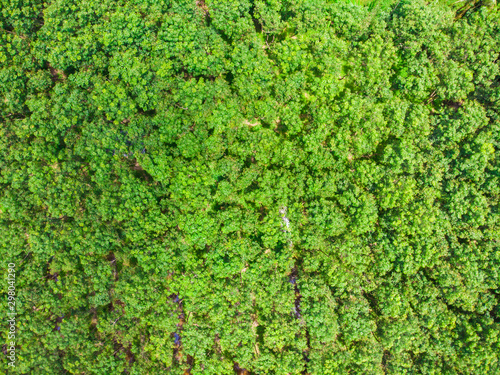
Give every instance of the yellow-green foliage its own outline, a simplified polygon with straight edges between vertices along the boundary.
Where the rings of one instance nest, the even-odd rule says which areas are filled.
[[[255,374],[500,374],[499,276],[500,264],[500,80],[499,75],[500,17],[485,6],[456,19],[456,9],[418,0],[401,0],[380,8],[321,0],[105,0],[11,1],[0,4],[0,244],[3,272],[8,262],[16,263],[18,358],[8,374],[184,374],[228,374],[249,372]],[[8,291],[2,283],[2,302]]]

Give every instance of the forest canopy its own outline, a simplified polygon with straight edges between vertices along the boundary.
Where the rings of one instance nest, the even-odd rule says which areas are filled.
[[[54,0],[2,0],[0,7],[0,240],[3,276],[9,263],[15,264],[16,362],[13,368],[3,357],[1,370],[13,374],[395,374],[500,374],[500,16],[496,6],[481,6],[476,0],[461,11],[437,1],[403,0],[379,7],[324,0]],[[2,276],[2,311],[7,311],[7,280]],[[7,354],[7,324],[4,320],[1,349]]]

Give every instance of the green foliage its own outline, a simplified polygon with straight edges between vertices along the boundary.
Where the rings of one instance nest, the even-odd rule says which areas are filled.
[[[4,261],[16,263],[17,355],[16,368],[1,367],[9,373],[130,374],[233,374],[500,374],[499,240],[500,236],[500,15],[495,9],[473,1],[459,9],[439,1],[357,2],[310,0],[89,1],[78,4],[65,0],[47,2],[3,1],[0,11],[0,252]]]

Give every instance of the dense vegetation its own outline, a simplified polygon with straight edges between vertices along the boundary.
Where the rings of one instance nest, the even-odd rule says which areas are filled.
[[[500,215],[500,18],[497,11],[481,6],[456,18],[456,10],[437,2],[402,0],[383,9],[325,0],[102,0],[80,1],[3,0],[0,15],[0,244],[4,275],[8,261],[16,264],[18,360],[8,374],[231,374],[236,373],[273,374],[500,374]],[[2,284],[2,301],[6,301],[6,286]]]

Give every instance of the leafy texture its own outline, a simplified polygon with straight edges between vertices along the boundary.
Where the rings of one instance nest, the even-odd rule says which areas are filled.
[[[17,264],[18,361],[8,373],[131,374],[235,374],[500,374],[499,242],[500,238],[500,19],[497,11],[475,7],[456,20],[455,10],[440,4],[406,0],[378,8],[319,0],[203,0],[44,2],[4,1],[0,10],[0,245],[3,261]]]

